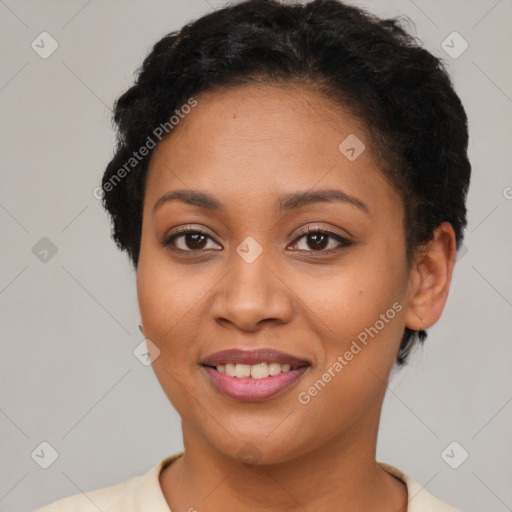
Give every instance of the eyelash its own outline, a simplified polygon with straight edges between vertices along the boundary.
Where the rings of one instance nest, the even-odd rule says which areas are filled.
[[[307,250],[302,252],[312,253],[315,255],[324,255],[339,251],[352,245],[353,242],[336,233],[316,227],[309,226],[298,234],[298,236],[291,245],[295,245],[300,240],[312,234],[323,234],[337,241],[341,244],[339,247],[326,250]],[[175,240],[188,234],[199,234],[207,237],[213,240],[208,233],[196,228],[190,227],[183,227],[177,232],[160,240],[161,245],[174,251],[184,253],[191,253],[191,255],[206,251],[209,249],[191,249],[187,250],[178,248],[173,246]]]

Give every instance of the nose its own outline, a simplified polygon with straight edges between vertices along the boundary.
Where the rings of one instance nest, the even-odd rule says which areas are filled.
[[[288,283],[284,282],[272,260],[271,250],[264,251],[253,261],[247,260],[234,251],[231,257],[229,273],[220,281],[213,299],[211,313],[215,321],[222,324],[231,326],[245,332],[254,332],[260,330],[270,323],[281,324],[289,322],[293,313],[292,293]]]

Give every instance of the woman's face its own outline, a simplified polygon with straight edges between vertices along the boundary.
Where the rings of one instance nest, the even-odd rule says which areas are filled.
[[[399,347],[408,310],[409,272],[406,262],[402,202],[396,190],[385,180],[373,159],[361,124],[317,93],[300,88],[252,85],[197,96],[197,105],[154,150],[148,173],[144,205],[141,247],[137,276],[138,296],[144,334],[161,351],[152,364],[158,380],[182,418],[186,445],[194,440],[229,457],[258,457],[261,463],[285,462],[312,450],[375,435],[386,384]],[[182,198],[158,200],[174,191],[182,191]],[[180,232],[189,227],[193,233]]]

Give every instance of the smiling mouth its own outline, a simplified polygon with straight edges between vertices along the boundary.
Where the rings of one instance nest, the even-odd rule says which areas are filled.
[[[241,401],[259,401],[268,399],[281,393],[290,388],[310,367],[310,363],[291,355],[269,349],[265,349],[249,351],[234,349],[214,354],[206,358],[201,364],[214,387],[223,394]]]
[[[244,378],[261,379],[280,375],[282,373],[287,373],[309,365],[305,362],[303,365],[291,366],[290,364],[286,364],[263,362],[251,365],[239,363],[233,364],[234,363],[221,364],[214,366],[208,366],[211,368],[222,374],[226,374],[228,376],[238,378]]]

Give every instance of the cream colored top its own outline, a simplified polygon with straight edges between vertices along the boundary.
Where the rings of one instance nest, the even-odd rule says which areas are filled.
[[[35,512],[96,512],[100,511],[105,512],[172,512],[167,503],[159,483],[159,475],[163,468],[182,455],[181,453],[163,459],[142,475],[133,477],[114,485],[66,497],[46,506],[36,510]],[[408,512],[461,512],[438,499],[426,491],[421,484],[396,468],[387,464],[378,462],[380,467],[401,480],[406,484],[409,498]]]

